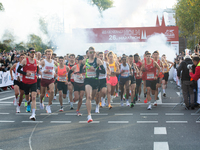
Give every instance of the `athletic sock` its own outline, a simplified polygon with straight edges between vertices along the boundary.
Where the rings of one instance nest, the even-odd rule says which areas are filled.
[[[127,98],[126,101],[129,101]]]
[[[163,93],[165,93],[165,89],[163,89]]]
[[[32,109],[32,115],[35,115],[35,109]]]

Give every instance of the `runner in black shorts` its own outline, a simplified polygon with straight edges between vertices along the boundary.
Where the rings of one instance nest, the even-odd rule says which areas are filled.
[[[89,54],[89,58],[83,60],[82,64],[86,66],[85,80],[84,80],[86,96],[86,103],[88,115],[88,123],[93,121],[91,115],[91,104],[92,96],[93,98],[96,94],[98,86],[98,73],[105,73],[105,69],[101,60],[96,58],[95,57],[95,49],[92,47],[90,47],[88,51]],[[82,73],[81,71],[81,67],[80,70],[81,74]],[[100,70],[99,68],[100,66]]]
[[[67,80],[69,70],[70,70],[68,66],[64,65],[64,59],[61,55],[61,57],[59,57],[59,65],[55,70],[55,71],[57,75],[57,86],[59,93],[59,100],[61,107],[59,111],[62,112],[64,111],[63,106],[63,97],[64,99],[66,98],[67,90],[68,78]]]
[[[69,76],[68,80],[69,84],[71,80],[70,76],[71,78],[71,73],[74,72],[74,97],[73,102],[75,103],[78,99],[77,111],[76,109],[77,116],[82,116],[82,114],[80,112],[80,108],[82,104],[82,100],[85,92],[85,87],[84,83],[85,73],[85,67],[83,67],[81,75],[80,72],[80,67],[82,64],[82,62],[84,58],[83,56],[79,56],[78,60],[78,64],[74,65],[69,72],[68,76]]]

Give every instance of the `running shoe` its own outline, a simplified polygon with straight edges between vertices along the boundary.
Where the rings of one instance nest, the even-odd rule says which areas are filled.
[[[141,101],[140,97],[138,97],[138,101]]]
[[[131,96],[131,93],[129,91],[129,96]]]
[[[28,106],[27,104],[26,112],[31,112],[31,104],[29,104]]]
[[[123,101],[121,99],[121,105],[123,108],[124,104]]]
[[[99,105],[102,109],[102,102],[99,102]]]
[[[93,121],[92,117],[90,116],[92,115],[88,115],[88,118],[87,116],[88,121],[87,122],[89,123]]]
[[[99,106],[97,104],[95,111],[95,113],[99,113]]]
[[[47,105],[46,108],[46,112],[50,114],[51,114],[51,106]]]
[[[46,95],[47,99],[49,96],[47,92]]]
[[[112,107],[110,103],[108,107],[109,107],[110,110]]]
[[[20,106],[18,104],[16,108],[16,113],[20,113]]]
[[[150,103],[147,108],[147,110],[151,110],[152,108]]]
[[[132,102],[131,101],[130,107],[133,108],[134,107],[134,103]]]
[[[123,94],[123,100],[125,100],[125,96]]]
[[[147,103],[147,97],[144,101],[144,103]]]
[[[35,115],[32,114],[29,119],[35,121],[36,119]]]
[[[56,100],[56,96],[54,96],[54,100]]]
[[[103,99],[102,102],[102,107],[105,107],[105,99]]]
[[[13,101],[14,106],[17,106],[17,99],[15,97]]]
[[[126,101],[126,106],[130,106],[130,105],[129,101]]]
[[[62,106],[59,111],[59,112],[63,112],[64,110]]]
[[[115,96],[118,97],[118,93],[117,91]]]
[[[78,111],[76,111],[77,115],[78,116],[82,116],[82,114]]]
[[[157,106],[157,101],[155,101],[153,105],[156,106]]]
[[[166,97],[166,93],[163,93],[163,97]]]
[[[70,110],[73,110],[73,104],[70,104]]]
[[[40,109],[43,110],[44,108],[44,103],[40,103]]]

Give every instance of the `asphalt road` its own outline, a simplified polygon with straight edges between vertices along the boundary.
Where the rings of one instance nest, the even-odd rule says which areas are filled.
[[[87,113],[85,104],[83,104],[80,111],[84,115],[79,117],[75,116],[76,109],[70,110],[66,100],[64,100],[64,112],[58,112],[60,107],[57,95],[57,101],[53,101],[52,110],[53,114],[49,115],[43,110],[39,110],[39,103],[37,104],[36,121],[29,120],[30,113],[26,112],[22,104],[21,109],[21,113],[16,114],[16,110],[12,103],[14,96],[14,91],[0,92],[0,150],[27,150],[31,149],[36,150],[115,150],[185,150],[199,150],[200,148],[199,140],[200,132],[200,122],[196,120],[200,114],[194,114],[199,109],[191,110],[186,110],[180,105],[173,110],[173,107],[180,101],[179,90],[173,83],[169,82],[166,92],[167,96],[166,99],[159,95],[160,99],[158,102],[158,106],[153,108],[152,110],[147,110],[147,104],[143,104],[143,93],[141,96],[141,102],[137,102],[134,108],[126,107],[127,106],[121,107],[119,98],[114,98],[113,107],[110,111],[107,107],[100,109],[100,114],[94,114],[95,104],[92,108],[92,117],[94,121],[91,123],[87,123]],[[46,98],[45,103],[49,100]]]

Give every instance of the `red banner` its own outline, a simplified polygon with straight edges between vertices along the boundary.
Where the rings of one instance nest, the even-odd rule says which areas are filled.
[[[167,41],[179,41],[179,39],[178,26],[161,26],[157,27],[148,27],[124,28],[94,28],[78,29],[74,29],[73,32],[74,33],[78,36],[77,34],[83,33],[87,35],[87,42],[90,43],[112,43],[131,42],[144,42],[153,35],[155,34],[159,34],[163,33],[167,38]]]

